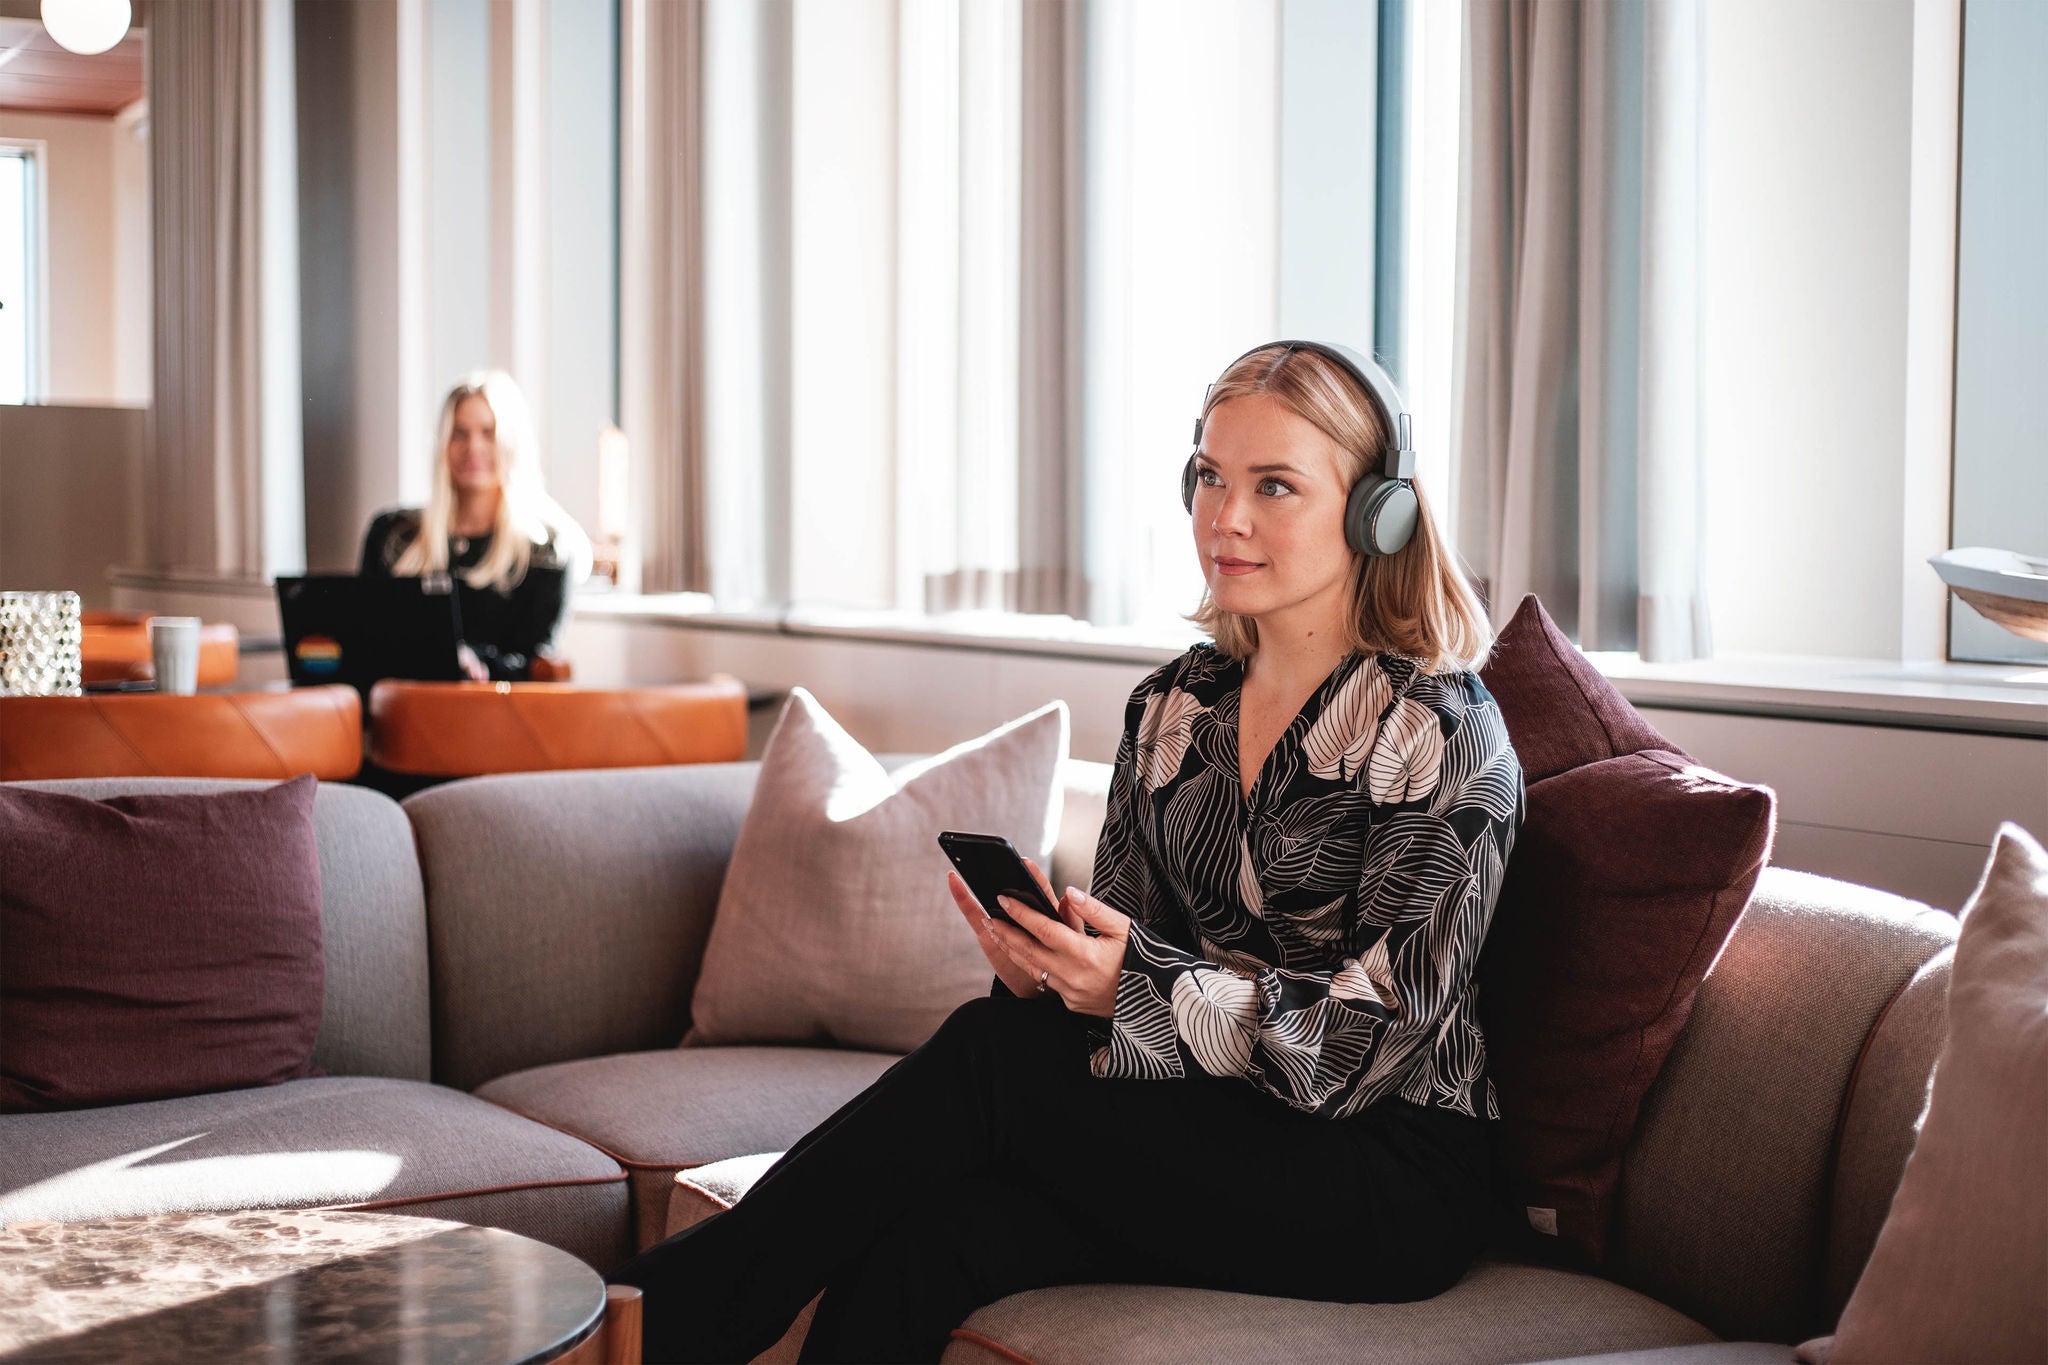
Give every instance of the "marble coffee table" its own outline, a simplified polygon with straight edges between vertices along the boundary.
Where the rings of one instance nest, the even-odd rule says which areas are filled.
[[[594,1335],[604,1314],[605,1288],[596,1272],[566,1252],[509,1232],[445,1221],[372,1213],[254,1211],[216,1214],[172,1214],[92,1222],[23,1224],[0,1230],[0,1362],[262,1362],[285,1365],[343,1361],[521,1362],[554,1360]]]

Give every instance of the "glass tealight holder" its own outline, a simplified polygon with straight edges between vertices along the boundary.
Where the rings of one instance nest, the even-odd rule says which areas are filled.
[[[0,591],[0,696],[74,696],[82,694],[82,612],[79,594],[69,591]]]

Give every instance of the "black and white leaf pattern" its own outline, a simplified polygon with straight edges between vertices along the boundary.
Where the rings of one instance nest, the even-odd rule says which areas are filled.
[[[1097,1075],[1161,1080],[1200,1072],[1241,1077],[1298,1109],[1330,1118],[1356,1113],[1387,1094],[1468,1114],[1498,1115],[1473,998],[1472,976],[1523,809],[1523,778],[1496,705],[1472,673],[1426,674],[1400,655],[1351,656],[1328,677],[1277,741],[1247,799],[1238,775],[1237,728],[1244,666],[1204,644],[1155,672],[1132,694],[1097,853],[1094,894],[1133,917],[1108,1043],[1090,1064]]]
[[[1391,699],[1391,687],[1386,674],[1374,660],[1364,660],[1335,692],[1305,736],[1300,749],[1311,774],[1322,779],[1346,782],[1361,769],[1367,754],[1372,750],[1382,715]]]
[[[1369,790],[1375,804],[1397,805],[1426,799],[1437,785],[1444,744],[1438,717],[1433,710],[1410,697],[1397,702],[1383,722],[1368,764]]]
[[[1201,1069],[1215,1076],[1242,1076],[1250,1059],[1258,1020],[1258,991],[1253,981],[1219,969],[1191,968],[1174,976],[1171,1003],[1175,1032]]]

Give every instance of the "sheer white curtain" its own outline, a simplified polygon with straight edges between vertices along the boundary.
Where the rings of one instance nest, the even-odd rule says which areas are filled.
[[[1203,387],[1230,357],[1273,332],[1276,271],[1277,0],[1098,0],[1074,5],[1010,0],[702,0],[700,368],[702,498],[671,538],[700,543],[712,594],[728,606],[796,604],[1059,613],[1106,623],[1173,622],[1196,602],[1201,584],[1175,489]],[[637,458],[680,467],[688,441],[650,444],[629,426]],[[629,346],[639,318],[688,306],[627,300]],[[663,474],[647,482],[648,496],[673,496],[689,479]],[[628,88],[658,89],[660,77],[628,61]],[[682,48],[670,45],[668,80],[681,80]],[[630,159],[657,177],[661,156]]]
[[[1699,254],[1701,14],[1697,0],[1617,0],[1590,6],[1571,0],[1468,0],[1466,180],[1459,350],[1457,513],[1460,549],[1484,579],[1496,622],[1532,590],[1586,649],[1636,649],[1652,661],[1703,657],[1711,651],[1703,564]]]
[[[151,10],[147,52],[151,123],[154,314],[154,395],[145,479],[153,514],[146,520],[150,565],[254,578],[301,569],[305,562],[300,370],[293,10],[290,0],[254,0],[249,4],[163,5]]]

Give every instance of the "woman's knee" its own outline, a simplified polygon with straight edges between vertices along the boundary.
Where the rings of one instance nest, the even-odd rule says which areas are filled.
[[[1031,1046],[1035,1039],[1053,1040],[1063,1034],[1064,1012],[1041,1001],[999,996],[981,996],[966,1001],[955,1008],[928,1041],[927,1046],[978,1048],[992,1046],[1008,1049]]]

